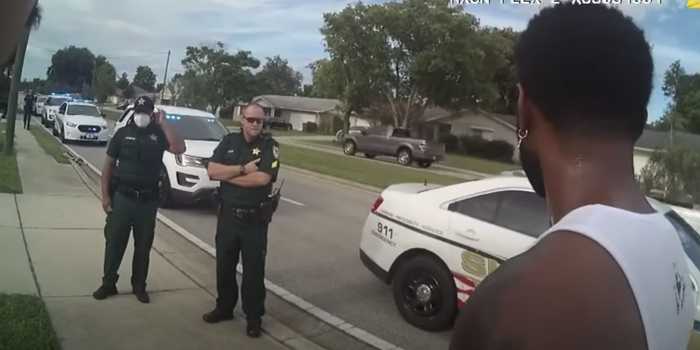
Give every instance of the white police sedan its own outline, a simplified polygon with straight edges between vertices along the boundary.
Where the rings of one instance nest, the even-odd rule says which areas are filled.
[[[59,137],[63,144],[70,141],[95,142],[101,145],[106,145],[109,137],[109,126],[100,110],[92,103],[75,100],[65,102],[58,107],[53,115],[52,130],[53,135]]]
[[[385,283],[392,285],[395,304],[400,314],[410,324],[426,331],[437,331],[449,328],[454,322],[457,312],[481,281],[505,260],[524,252],[550,225],[546,202],[534,193],[525,176],[507,176],[503,175],[447,186],[406,183],[394,185],[385,189],[372,206],[363,228],[360,246],[360,258],[364,265]],[[700,273],[700,234],[669,206],[649,198],[649,203],[672,223],[680,237],[687,256],[696,304],[696,320],[692,337],[700,337],[700,309],[697,296]]]

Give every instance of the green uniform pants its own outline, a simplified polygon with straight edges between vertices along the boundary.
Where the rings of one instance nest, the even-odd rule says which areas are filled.
[[[134,290],[145,290],[150,260],[150,252],[153,244],[157,210],[160,202],[155,198],[145,202],[128,198],[116,191],[112,200],[112,212],[107,215],[104,231],[106,242],[104,260],[104,273],[102,285],[108,287],[115,286],[119,278],[118,272],[128,243],[130,234],[133,228],[134,244],[134,252],[132,264],[132,271],[131,284]]]
[[[259,323],[265,312],[264,304],[266,295],[264,280],[267,243],[268,223],[252,223],[242,221],[224,210],[218,214],[216,237],[217,289],[217,308],[227,311],[232,310],[236,306],[238,299],[237,267],[239,260],[239,254],[242,258],[243,272],[241,289],[242,307],[249,323]]]

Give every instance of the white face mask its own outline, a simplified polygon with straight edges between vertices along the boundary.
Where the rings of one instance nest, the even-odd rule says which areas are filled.
[[[143,128],[147,127],[150,124],[151,120],[150,116],[146,114],[140,113],[139,113],[134,116],[134,122],[138,127]]]

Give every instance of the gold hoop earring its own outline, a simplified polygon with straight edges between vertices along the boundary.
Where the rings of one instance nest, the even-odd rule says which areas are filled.
[[[518,129],[517,134],[518,139],[517,142],[517,148],[519,149],[522,143],[523,139],[527,138],[528,134],[529,134],[528,130]]]

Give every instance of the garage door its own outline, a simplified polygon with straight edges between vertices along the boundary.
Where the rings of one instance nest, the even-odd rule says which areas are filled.
[[[314,114],[299,112],[291,112],[289,116],[289,121],[292,126],[294,130],[303,130],[303,124],[307,122],[316,122],[316,115]]]

